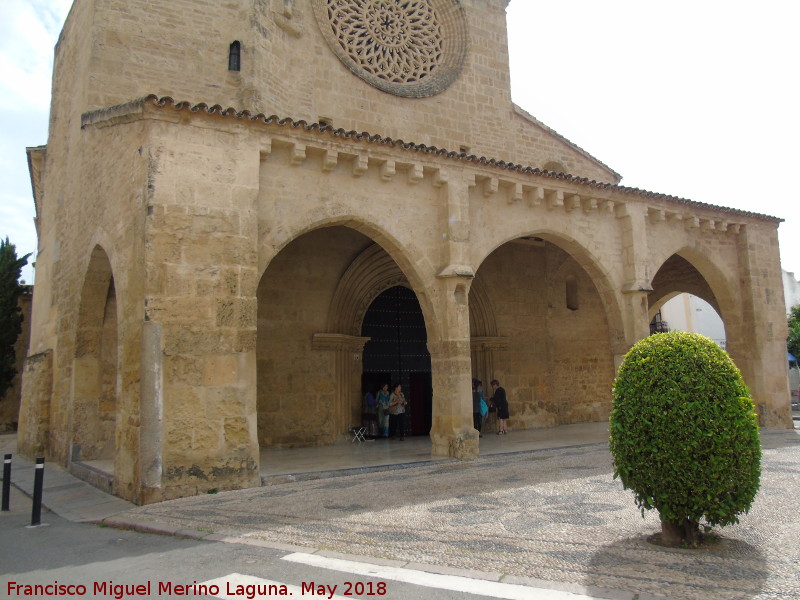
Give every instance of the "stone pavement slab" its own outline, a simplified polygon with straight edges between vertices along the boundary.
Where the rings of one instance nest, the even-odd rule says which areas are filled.
[[[185,498],[138,508],[84,484],[59,467],[48,465],[45,480],[46,507],[71,520],[104,522],[113,526],[220,542],[261,545],[291,552],[313,553],[446,574],[527,585],[539,591],[561,591],[589,598],[644,599],[800,599],[800,502],[800,430],[762,433],[763,459],[761,489],[751,510],[740,524],[718,530],[717,542],[699,550],[668,549],[650,543],[649,537],[660,529],[656,514],[640,515],[630,494],[613,477],[607,443],[536,449],[482,457],[472,462],[432,462],[421,466],[276,483],[265,487]],[[14,483],[23,489],[32,489],[33,464],[15,457]]]
[[[149,524],[166,532],[194,532],[198,538],[242,542],[385,559],[432,569],[456,569],[464,573],[501,574],[499,580],[545,582],[550,589],[562,584],[579,594],[591,589],[595,597],[658,597],[674,599],[773,599],[800,598],[800,527],[796,524],[800,489],[800,431],[763,433],[764,458],[761,490],[751,510],[738,525],[718,530],[717,542],[699,550],[670,549],[651,544],[649,537],[661,529],[656,514],[640,515],[630,494],[614,479],[607,443],[484,457],[472,462],[436,464],[406,469],[280,484],[253,489],[191,497],[133,509],[106,521],[117,526],[145,527]]]

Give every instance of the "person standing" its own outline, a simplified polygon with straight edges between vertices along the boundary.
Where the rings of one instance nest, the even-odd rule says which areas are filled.
[[[399,437],[400,442],[405,440],[405,415],[407,402],[402,392],[401,385],[396,383],[390,398],[390,405],[389,432],[390,438]]]
[[[497,379],[491,381],[490,385],[491,385],[493,392],[492,400],[497,408],[498,430],[497,434],[502,435],[507,433],[507,419],[510,417],[509,412],[509,408],[505,390],[500,385]]]
[[[473,416],[473,421],[474,427],[478,432],[480,437],[482,437],[482,420],[481,401],[482,401],[480,388],[482,384],[481,380],[473,379],[472,382],[472,394]]]
[[[380,435],[385,438],[389,436],[389,426],[390,412],[389,414],[390,399],[391,395],[389,391],[389,384],[385,383],[377,393],[378,420],[379,432]]]

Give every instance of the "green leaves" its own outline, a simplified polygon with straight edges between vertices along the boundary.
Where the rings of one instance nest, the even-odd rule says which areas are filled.
[[[713,526],[738,522],[737,515],[748,510],[759,487],[761,449],[759,441],[757,419],[752,400],[739,371],[725,352],[711,340],[700,335],[680,332],[652,335],[637,343],[625,357],[614,383],[614,395],[610,423],[610,446],[614,461],[614,474],[620,478],[625,488],[634,491],[636,504],[642,511],[656,509],[664,521],[704,520]]]
[[[15,247],[7,238],[0,241],[0,398],[11,385],[16,371],[15,351],[14,346],[21,329],[22,315],[17,302],[22,290],[18,282],[22,268],[27,262],[28,255],[17,259]]]
[[[796,357],[800,358],[800,305],[795,305],[791,310],[788,322],[789,333],[787,340],[787,349]]]

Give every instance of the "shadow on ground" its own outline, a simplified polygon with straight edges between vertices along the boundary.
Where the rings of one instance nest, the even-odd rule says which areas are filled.
[[[758,596],[764,591],[769,572],[766,556],[756,547],[746,542],[721,536],[699,549],[676,549],[659,546],[652,543],[649,536],[638,536],[620,540],[601,547],[591,556],[583,584],[587,586],[620,589],[677,599],[749,600]]]

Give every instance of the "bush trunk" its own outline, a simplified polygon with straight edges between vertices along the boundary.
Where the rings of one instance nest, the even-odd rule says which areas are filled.
[[[662,541],[665,545],[676,546],[684,546],[697,547],[701,540],[700,528],[698,522],[687,519],[680,521],[661,521],[662,531]]]

